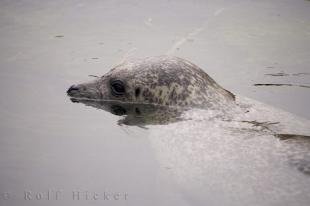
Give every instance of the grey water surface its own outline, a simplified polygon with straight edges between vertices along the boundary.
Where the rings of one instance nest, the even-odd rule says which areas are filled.
[[[0,0],[0,205],[214,205],[222,199],[220,187],[199,189],[199,195],[186,195],[191,187],[180,189],[173,180],[162,176],[162,169],[169,171],[170,167],[163,168],[157,157],[158,148],[154,148],[152,130],[136,126],[118,125],[120,117],[99,109],[71,102],[66,93],[69,85],[94,79],[90,75],[102,75],[124,59],[131,56],[140,57],[169,54],[185,58],[198,65],[202,68],[223,87],[236,94],[246,96],[285,110],[306,119],[310,119],[310,1],[300,0],[249,1],[245,0],[227,1],[162,1],[94,1],[71,0],[67,1],[13,0]],[[298,180],[308,183],[310,176],[294,170],[286,173],[297,177],[291,192],[301,199],[288,199],[288,204],[307,205],[309,198],[298,194]],[[277,166],[267,165],[264,175],[271,171],[271,177],[276,176]],[[231,205],[244,205],[253,201],[243,194],[242,199]],[[222,170],[220,175],[210,174],[215,182],[228,174],[226,170]],[[240,184],[248,185],[241,177],[252,175],[241,172],[237,178]],[[277,201],[262,201],[262,203],[277,205]],[[301,182],[300,189],[307,190],[307,185]],[[275,197],[281,197],[277,190],[273,190]],[[193,127],[189,127],[186,134],[190,134]],[[252,190],[256,192],[263,188],[258,187]],[[201,126],[199,134],[206,129]],[[180,131],[187,130],[185,125]],[[240,192],[243,188],[235,188]],[[287,171],[281,167],[281,171]]]

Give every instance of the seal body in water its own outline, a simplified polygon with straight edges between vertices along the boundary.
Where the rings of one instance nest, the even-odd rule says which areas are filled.
[[[220,107],[225,104],[230,104],[234,102],[234,95],[220,86],[207,74],[197,66],[190,62],[181,58],[168,56],[159,56],[157,57],[150,57],[133,61],[127,61],[117,66],[103,76],[91,82],[71,86],[67,92],[69,96],[76,98],[81,98],[101,100],[110,100],[135,103],[146,103],[160,105],[199,107],[206,107],[211,108]]]

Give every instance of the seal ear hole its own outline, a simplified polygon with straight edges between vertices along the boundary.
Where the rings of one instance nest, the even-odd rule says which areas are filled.
[[[138,97],[140,95],[141,91],[139,87],[135,89],[135,97]]]

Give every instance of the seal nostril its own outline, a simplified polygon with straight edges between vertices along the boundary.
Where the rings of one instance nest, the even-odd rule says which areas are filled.
[[[72,85],[67,91],[68,94],[72,93],[74,91],[78,91],[79,89],[79,87],[75,85]]]

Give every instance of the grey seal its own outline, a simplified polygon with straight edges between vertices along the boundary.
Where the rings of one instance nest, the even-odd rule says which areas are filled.
[[[240,205],[240,199],[247,205],[271,205],[288,204],[307,205],[310,199],[309,191],[310,177],[310,121],[254,100],[239,95],[235,96],[220,86],[199,67],[181,58],[165,56],[160,56],[125,62],[117,66],[103,76],[89,82],[71,86],[67,91],[72,100],[123,117],[118,121],[119,125],[142,127],[149,130],[145,136],[153,149],[159,165],[159,173],[169,181],[175,182],[182,192],[193,200],[203,200],[201,206],[207,202],[213,205]]]
[[[109,72],[93,81],[75,85],[73,85],[68,89],[67,94],[73,98],[79,99],[108,100],[132,103],[142,103],[169,106],[183,106],[194,107],[215,108],[234,103],[235,97],[232,93],[223,88],[218,84],[206,73],[200,68],[194,64],[184,59],[171,56],[158,56],[154,57],[149,57],[142,59],[127,61],[113,68]]]

